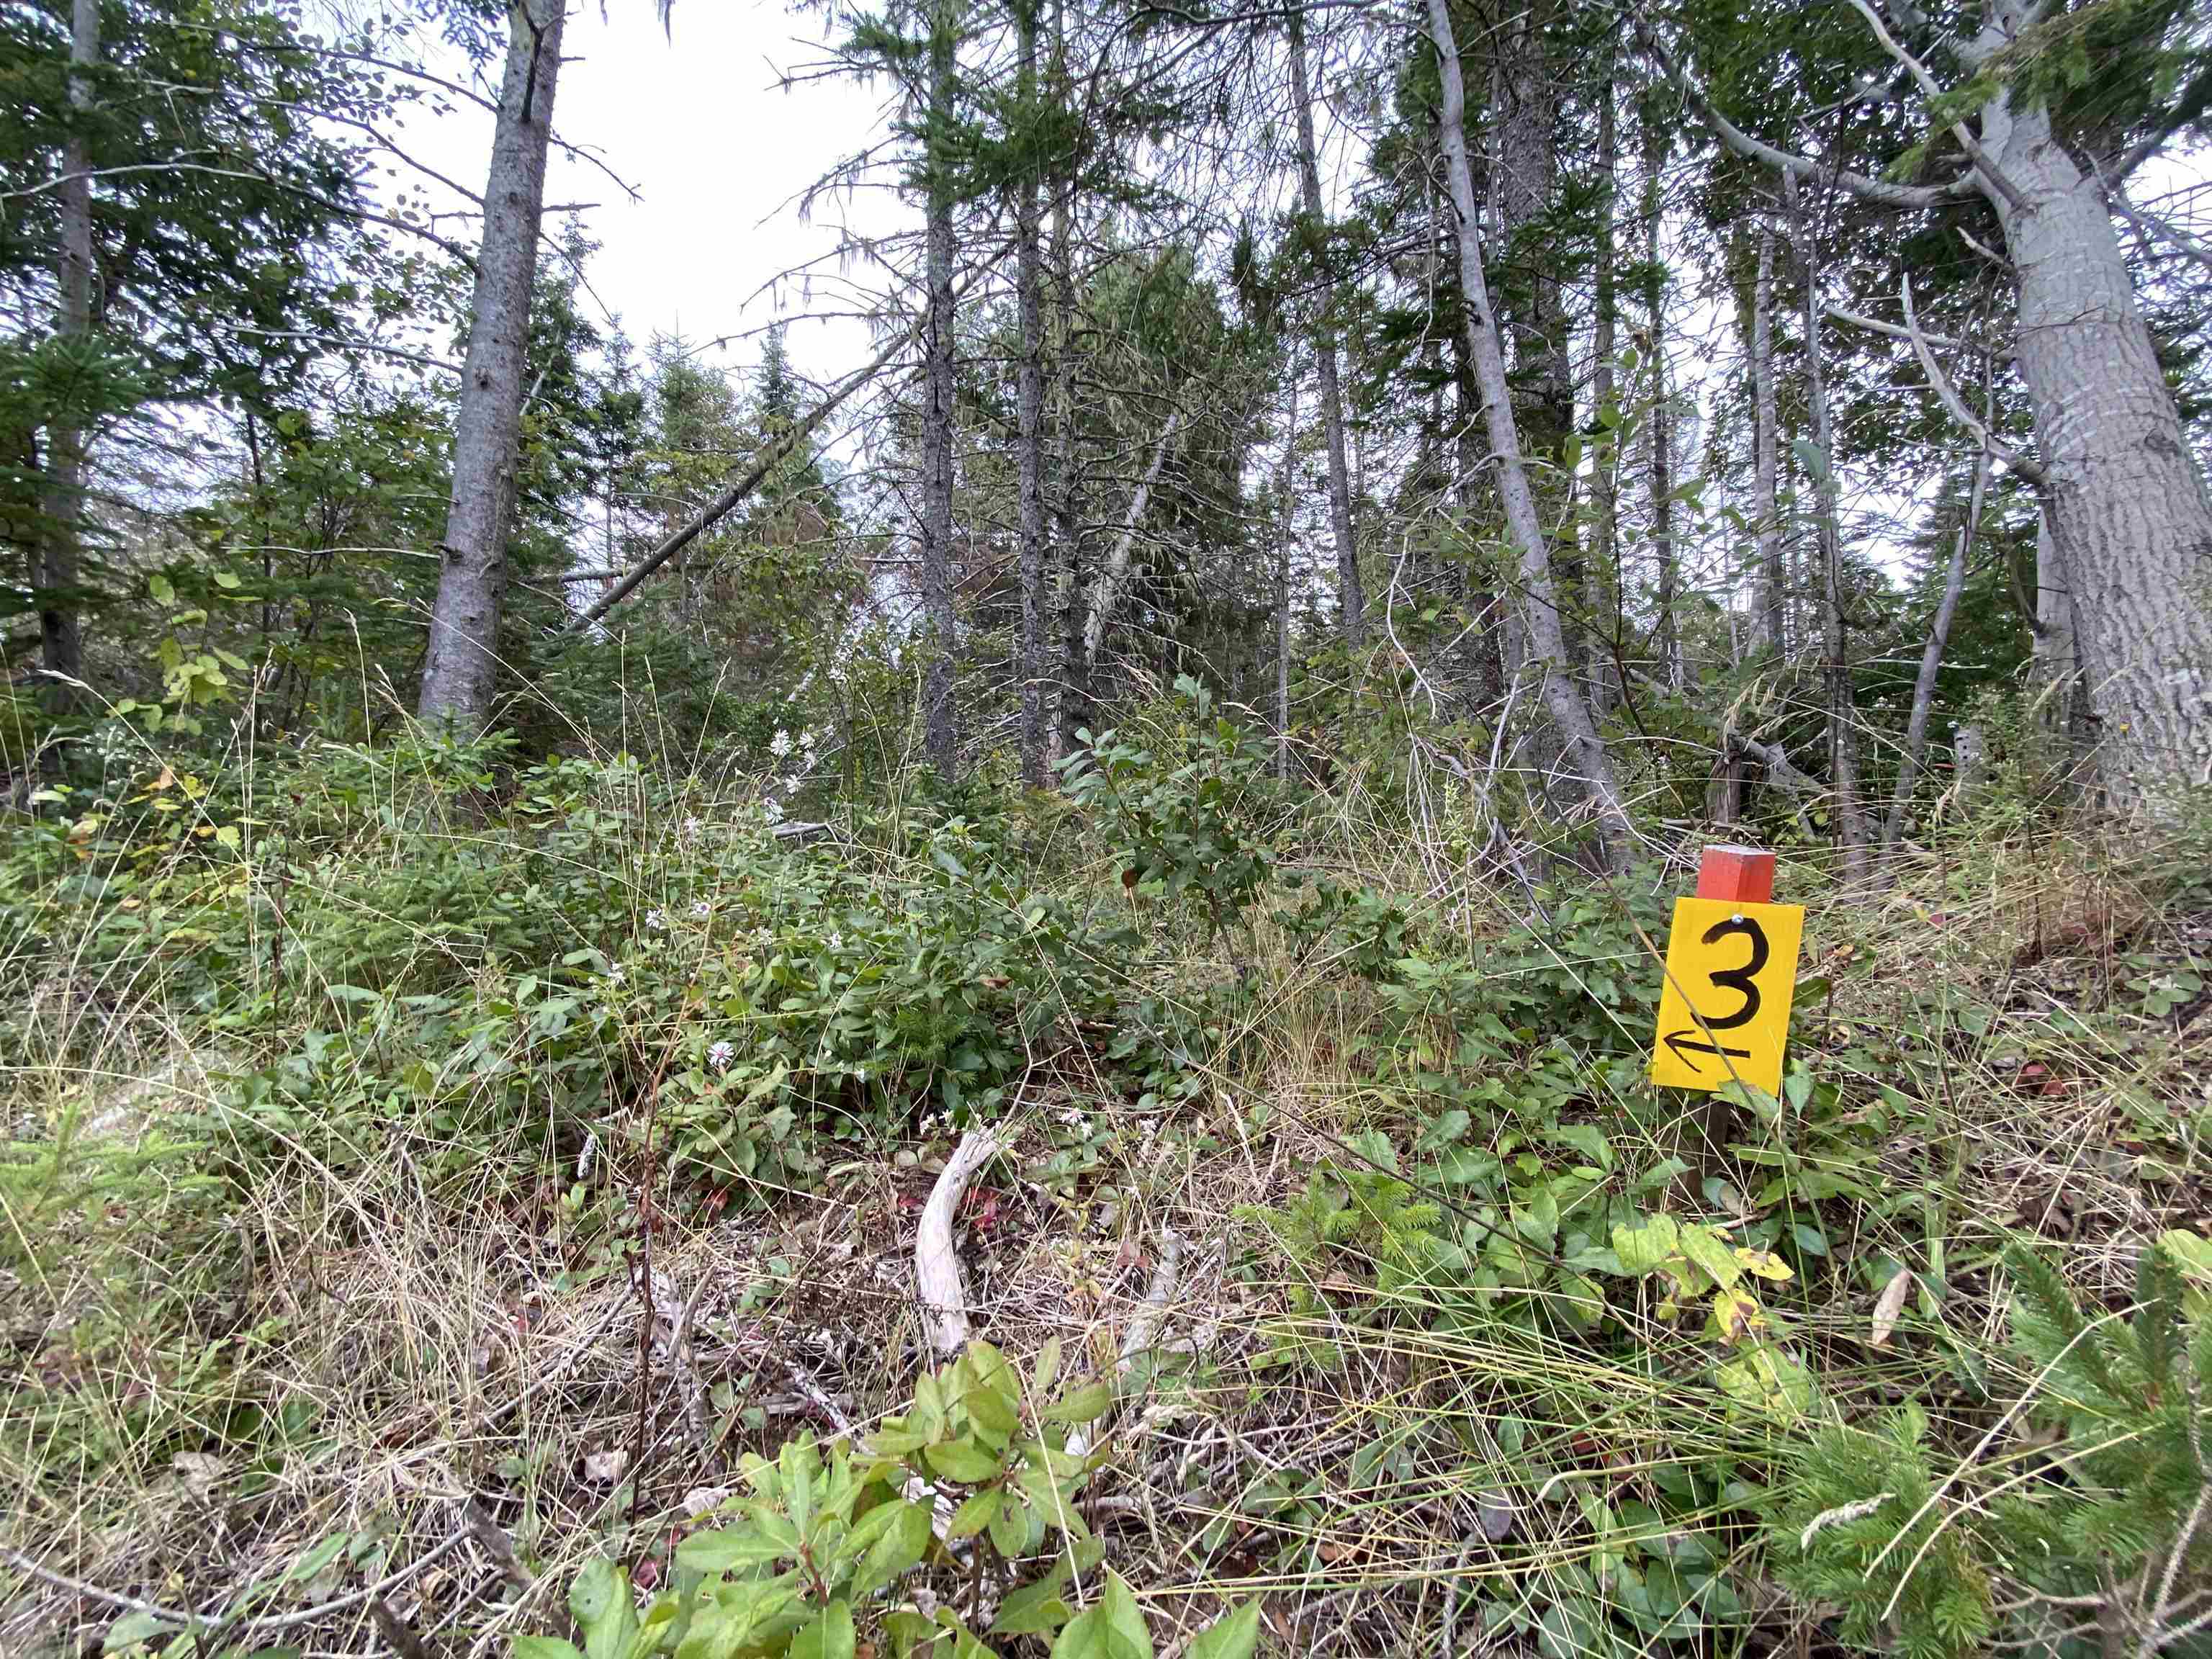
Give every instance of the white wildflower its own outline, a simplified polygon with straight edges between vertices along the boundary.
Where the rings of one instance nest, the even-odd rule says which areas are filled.
[[[626,976],[624,969],[618,963],[610,968],[607,977],[611,983],[619,985],[624,982]]]
[[[793,751],[794,745],[793,740],[787,731],[779,729],[775,734],[769,744],[769,751],[779,761],[788,757]]]
[[[702,828],[702,821],[696,815],[686,817],[682,824],[682,833],[685,839],[692,839],[697,837]]]
[[[825,943],[829,950],[835,951],[842,948],[842,935],[834,931],[826,936]]]
[[[658,907],[647,909],[643,918],[644,924],[648,930],[657,932],[665,930],[665,919],[664,914]]]
[[[712,902],[702,899],[695,902],[691,908],[691,915],[695,919],[704,920],[710,918],[713,913]]]
[[[728,1039],[719,1039],[710,1045],[708,1054],[708,1061],[717,1073],[726,1071],[733,1058],[734,1051],[732,1043]]]
[[[784,816],[781,805],[771,796],[763,796],[761,804],[761,810],[765,821],[770,827],[779,823]]]

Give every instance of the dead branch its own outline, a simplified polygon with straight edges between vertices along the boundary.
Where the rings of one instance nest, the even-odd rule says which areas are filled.
[[[937,1356],[949,1358],[965,1344],[969,1334],[963,1278],[952,1238],[952,1222],[959,1203],[972,1176],[1003,1148],[990,1130],[971,1129],[965,1133],[936,1182],[921,1218],[915,1249],[915,1276],[931,1346]]]

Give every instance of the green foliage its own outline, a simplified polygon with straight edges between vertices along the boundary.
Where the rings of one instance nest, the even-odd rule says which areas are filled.
[[[1192,894],[1201,902],[1211,937],[1242,921],[1273,867],[1273,854],[1261,823],[1271,799],[1267,750],[1226,719],[1212,717],[1210,690],[1186,675],[1176,681],[1176,691],[1189,704],[1194,753],[1180,765],[1163,764],[1152,753],[1109,732],[1095,738],[1081,733],[1088,746],[1061,763],[1071,796],[1095,813],[1104,838],[1117,852],[1124,885],[1139,896],[1172,899]]]
[[[2212,1474],[2203,1457],[2207,1383],[2212,1383],[2212,1324],[2190,1289],[2212,1257],[2202,1238],[2180,1232],[2142,1250],[2132,1307],[2118,1314],[2085,1308],[2042,1256],[2022,1245],[2009,1252],[2014,1296],[2008,1343],[2024,1382],[2016,1412],[2050,1434],[2048,1450],[2014,1471],[2012,1460],[1986,1461],[1985,1443],[1961,1454],[1937,1443],[1926,1412],[1910,1404],[1864,1425],[1828,1425],[1792,1449],[1772,1498],[1770,1534],[1780,1577],[1802,1595],[1839,1607],[1844,1640],[1929,1659],[1982,1651],[1994,1638],[2056,1643],[2085,1607],[2136,1642],[2161,1646],[2180,1624],[2168,1586],[2201,1584],[2212,1567],[2212,1540],[2199,1524]]]
[[[676,1547],[673,1584],[638,1616],[623,1570],[600,1558],[582,1570],[568,1593],[584,1648],[542,1636],[517,1638],[514,1659],[636,1659],[662,1652],[684,1659],[734,1659],[751,1656],[853,1659],[862,1631],[879,1623],[896,1654],[997,1652],[947,1606],[928,1613],[900,1595],[911,1575],[947,1570],[1006,1587],[986,1631],[996,1641],[1050,1637],[1057,1659],[1146,1659],[1154,1652],[1146,1622],[1127,1583],[1109,1572],[1096,1605],[1078,1613],[1071,1605],[1076,1579],[1095,1574],[1104,1550],[1078,1513],[1079,1492],[1105,1460],[1105,1448],[1085,1451],[1079,1437],[1114,1405],[1109,1384],[1061,1378],[1059,1345],[1049,1342],[1027,1376],[997,1349],[977,1340],[944,1370],[921,1378],[913,1403],[858,1446],[842,1438],[821,1447],[810,1437],[787,1443],[774,1461],[748,1454],[741,1468],[748,1494],[727,1500]],[[1249,1604],[1199,1633],[1190,1651],[1210,1659],[1249,1659],[1256,1638],[1257,1604]]]

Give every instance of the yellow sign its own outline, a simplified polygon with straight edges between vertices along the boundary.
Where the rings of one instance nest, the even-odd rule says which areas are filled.
[[[1778,1092],[1804,915],[1801,906],[1682,897],[1674,908],[1650,1075],[1656,1085],[1711,1091],[1736,1079],[1771,1093]]]

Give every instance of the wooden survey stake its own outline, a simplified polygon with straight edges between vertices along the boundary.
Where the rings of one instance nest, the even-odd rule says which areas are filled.
[[[1757,849],[1718,846],[1705,849],[1698,896],[1678,899],[1674,914],[1650,1074],[1659,1085],[1711,1091],[1736,1079],[1771,1093],[1778,1093],[1802,936],[1802,907],[1771,903],[1775,855]]]

